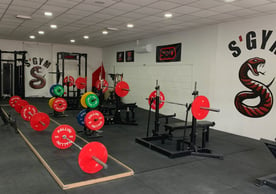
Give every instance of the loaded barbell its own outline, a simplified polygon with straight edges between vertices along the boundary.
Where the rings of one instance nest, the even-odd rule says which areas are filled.
[[[50,123],[50,119],[48,115],[47,114],[42,112],[38,112],[37,108],[34,106],[29,104],[26,100],[22,100],[21,97],[17,96],[14,96],[10,98],[9,102],[12,108],[13,106],[17,112],[20,113],[22,118],[27,121],[30,121],[30,124],[33,129],[37,131],[42,131],[48,127]]]
[[[75,143],[76,137],[76,133],[74,129],[74,128],[69,125],[60,125],[53,131],[52,136],[52,141],[55,147],[59,148],[60,149],[67,149],[73,145],[80,149],[80,152],[78,158],[78,162],[80,167],[84,172],[89,173],[95,173],[101,170],[102,168],[107,169],[108,165],[106,164],[108,157],[108,153],[106,148],[102,143],[98,142],[91,142],[82,147]]]
[[[205,118],[208,115],[209,111],[218,112],[220,112],[220,109],[210,108],[210,104],[208,98],[204,96],[197,96],[192,103],[192,105],[191,110],[193,115],[196,119],[201,120]],[[189,107],[188,106],[187,102],[186,104],[174,102],[166,101],[163,92],[159,91],[159,107],[157,108],[161,109],[165,103],[173,104],[183,106]],[[148,102],[152,109],[156,109],[156,100],[157,96],[158,96],[156,91],[154,91],[148,96],[150,97],[145,99],[149,101]]]
[[[121,81],[117,83],[115,87],[115,92],[119,97],[123,97],[127,95],[129,92],[130,91],[128,83],[124,81]],[[97,80],[96,84],[96,88],[99,90],[102,90],[103,94],[108,88],[114,88],[108,86],[108,82],[105,80]]]

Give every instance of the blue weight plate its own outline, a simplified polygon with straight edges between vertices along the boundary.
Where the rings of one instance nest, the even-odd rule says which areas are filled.
[[[80,125],[84,126],[85,124],[84,119],[87,112],[87,111],[88,110],[84,109],[80,111],[77,116],[77,120]]]
[[[50,94],[53,96],[55,96],[54,91],[54,87],[58,84],[53,84],[50,88]]]

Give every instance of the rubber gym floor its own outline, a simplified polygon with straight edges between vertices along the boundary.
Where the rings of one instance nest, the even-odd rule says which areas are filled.
[[[86,139],[89,141],[100,141],[107,147],[109,154],[116,158],[134,170],[134,175],[127,177],[110,181],[67,190],[62,190],[59,186],[23,140],[19,134],[14,131],[10,125],[6,125],[0,120],[1,129],[0,134],[1,139],[0,144],[0,170],[1,174],[0,179],[0,193],[3,194],[62,194],[66,193],[71,194],[82,194],[86,193],[95,194],[107,194],[111,193],[128,194],[220,194],[269,194],[276,193],[276,190],[267,186],[256,187],[256,178],[270,174],[275,173],[276,169],[276,161],[272,155],[262,142],[255,140],[211,129],[210,134],[210,141],[208,145],[215,153],[223,154],[224,160],[215,159],[195,156],[188,156],[179,158],[171,159],[167,157],[135,143],[135,137],[145,137],[146,133],[148,111],[136,108],[136,116],[137,126],[129,125],[105,125],[103,128],[103,137],[95,139]],[[69,116],[52,119],[62,123],[77,126],[76,115],[80,110],[68,110],[64,112]],[[36,106],[41,111],[47,113],[53,112],[48,106],[48,99],[27,99],[28,103]],[[8,99],[1,100],[1,104],[8,104]],[[177,120],[171,119],[170,123]],[[82,128],[80,125],[77,130]],[[45,130],[54,130],[48,128]]]

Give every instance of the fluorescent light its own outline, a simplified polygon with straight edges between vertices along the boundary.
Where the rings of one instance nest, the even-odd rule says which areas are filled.
[[[84,35],[83,38],[85,39],[89,39],[89,36],[88,35]]]
[[[35,36],[34,35],[30,35],[29,38],[31,39],[35,39]]]
[[[52,24],[49,26],[53,29],[56,29],[57,27],[57,25],[53,24]]]
[[[70,40],[71,43],[75,43],[75,40],[73,39]]]
[[[224,2],[229,3],[236,1],[237,0],[224,0]]]
[[[169,18],[173,17],[172,16],[172,13],[166,13],[165,12],[164,17]]]
[[[108,27],[105,29],[112,31],[118,31],[120,29],[113,27]]]
[[[16,18],[21,19],[31,20],[33,18],[31,16],[23,15],[16,15]]]
[[[128,24],[127,25],[128,28],[133,28],[134,26],[135,25],[130,23]]]
[[[38,31],[38,34],[43,35],[46,33],[43,31]]]
[[[44,12],[44,15],[47,16],[52,16],[52,12]]]
[[[107,35],[108,33],[108,31],[107,30],[103,30],[102,33],[102,34]]]

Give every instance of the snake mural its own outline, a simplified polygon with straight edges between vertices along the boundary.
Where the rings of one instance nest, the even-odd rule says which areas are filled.
[[[42,67],[40,66],[34,66],[30,71],[31,76],[35,78],[29,81],[29,83],[30,87],[34,89],[39,89],[43,88],[46,84],[46,80],[44,76],[46,75],[39,75],[41,72]]]
[[[255,57],[249,59],[243,63],[239,71],[239,78],[242,84],[246,87],[252,91],[242,91],[238,93],[235,97],[235,106],[238,111],[242,114],[249,117],[256,118],[262,117],[269,113],[273,105],[273,96],[271,91],[269,88],[273,82],[275,78],[267,85],[259,81],[253,79],[247,74],[250,72],[255,76],[259,76],[260,74],[264,75],[264,73],[259,70],[260,68],[264,67],[265,63],[265,59],[259,58],[260,57]],[[259,96],[260,100],[256,105],[250,105],[246,104],[245,100],[258,98]]]

